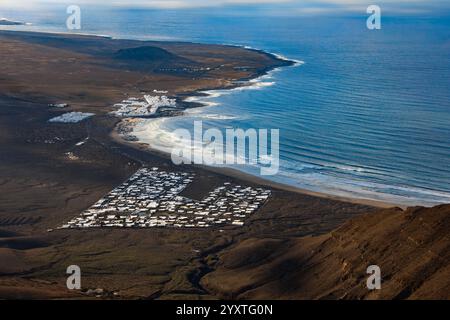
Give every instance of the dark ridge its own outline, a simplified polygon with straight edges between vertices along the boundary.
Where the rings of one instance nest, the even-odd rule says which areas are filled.
[[[19,234],[15,232],[11,231],[5,230],[0,229],[0,238],[4,238],[15,237],[19,236]]]
[[[149,46],[143,46],[139,47],[121,49],[112,54],[112,59],[118,62],[115,66],[117,68],[122,68],[130,70],[149,71],[167,73],[175,73],[179,76],[186,75],[190,75],[194,73],[198,73],[199,64],[191,60],[179,56],[159,47]]]
[[[114,59],[126,60],[143,61],[147,62],[154,61],[158,61],[177,60],[181,58],[163,49],[157,47],[149,46],[144,46],[142,47],[122,49],[118,50],[114,55]]]
[[[6,248],[18,250],[25,250],[37,248],[47,247],[49,244],[44,237],[34,236],[26,236],[22,237],[4,238],[0,239],[0,248]]]

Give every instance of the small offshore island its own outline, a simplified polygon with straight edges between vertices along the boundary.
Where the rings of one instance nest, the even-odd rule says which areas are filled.
[[[394,208],[389,204],[335,198],[287,188],[236,172],[198,166],[174,165],[168,157],[134,141],[127,122],[135,118],[177,116],[188,108],[201,106],[185,100],[206,90],[231,89],[259,77],[276,68],[289,66],[294,63],[261,51],[232,46],[174,42],[162,42],[112,39],[107,37],[0,31],[0,113],[0,141],[2,152],[0,165],[0,298],[59,299],[63,298],[148,299],[244,299],[435,298],[447,296],[448,268],[441,258],[448,255],[446,236],[450,214],[450,206],[444,205],[433,208]],[[384,291],[366,291],[358,280],[366,275],[366,256],[383,265],[383,276],[391,281]],[[69,292],[65,286],[67,265],[81,265],[83,276],[83,290]],[[424,221],[433,228],[423,228]]]
[[[0,18],[0,26],[12,26],[25,25],[27,24],[23,22],[10,20],[5,18]]]

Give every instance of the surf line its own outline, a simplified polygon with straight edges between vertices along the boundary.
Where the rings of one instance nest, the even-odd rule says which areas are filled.
[[[202,121],[194,121],[194,137],[189,130],[179,128],[173,131],[175,138],[179,143],[174,145],[172,149],[171,156],[172,162],[177,165],[183,164],[216,165],[243,165],[247,164],[254,165],[260,164],[260,171],[261,175],[274,175],[278,173],[280,160],[279,151],[279,129],[270,129],[270,139],[269,136],[269,129],[260,129],[250,128],[246,130],[238,128],[225,128],[225,138],[223,132],[218,128],[210,128],[204,131]]]

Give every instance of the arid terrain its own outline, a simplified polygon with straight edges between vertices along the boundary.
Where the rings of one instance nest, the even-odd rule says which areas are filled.
[[[196,178],[186,191],[192,198],[202,198],[208,190],[227,182],[253,186],[257,181],[197,166],[175,166],[165,156],[117,141],[110,136],[120,119],[109,115],[113,104],[127,97],[155,90],[167,90],[169,95],[180,98],[199,90],[234,87],[239,80],[247,80],[288,63],[265,53],[236,47],[187,43],[148,42],[92,37],[9,32],[0,32],[0,272],[0,298],[11,299],[108,299],[393,299],[450,299],[450,204],[433,208],[387,209],[271,187],[271,199],[241,227],[231,226],[202,229],[123,229],[113,228],[49,231],[78,215],[143,166],[155,166],[171,171],[195,172]],[[80,123],[68,124],[49,123],[48,119],[69,111],[91,112],[97,115]],[[369,291],[366,287],[366,267],[372,264],[380,265],[384,283],[381,290]],[[82,271],[82,291],[69,291],[66,287],[66,267],[79,264]],[[53,103],[66,103],[70,106],[62,110],[47,107]]]

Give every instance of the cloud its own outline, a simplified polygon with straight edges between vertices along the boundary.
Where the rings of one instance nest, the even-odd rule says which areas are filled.
[[[86,4],[98,4],[114,6],[131,6],[157,8],[180,8],[203,7],[212,7],[228,5],[241,5],[245,4],[249,5],[270,4],[296,2],[296,0],[128,0],[69,0],[19,0],[21,1],[13,0],[2,0],[0,3],[0,7],[7,7],[20,6],[24,8],[34,6],[56,4],[75,4],[79,5]]]
[[[140,7],[162,9],[176,9],[201,8],[227,6],[271,6],[279,8],[286,8],[291,9],[295,12],[313,13],[323,12],[336,9],[351,11],[376,3],[381,6],[387,6],[391,8],[404,8],[413,10],[418,7],[429,8],[437,8],[440,6],[444,8],[448,8],[450,4],[449,0],[347,0],[0,0],[0,7],[21,8],[25,9],[43,5],[53,5],[60,4],[65,5],[74,4],[83,5],[92,4],[123,7]]]

